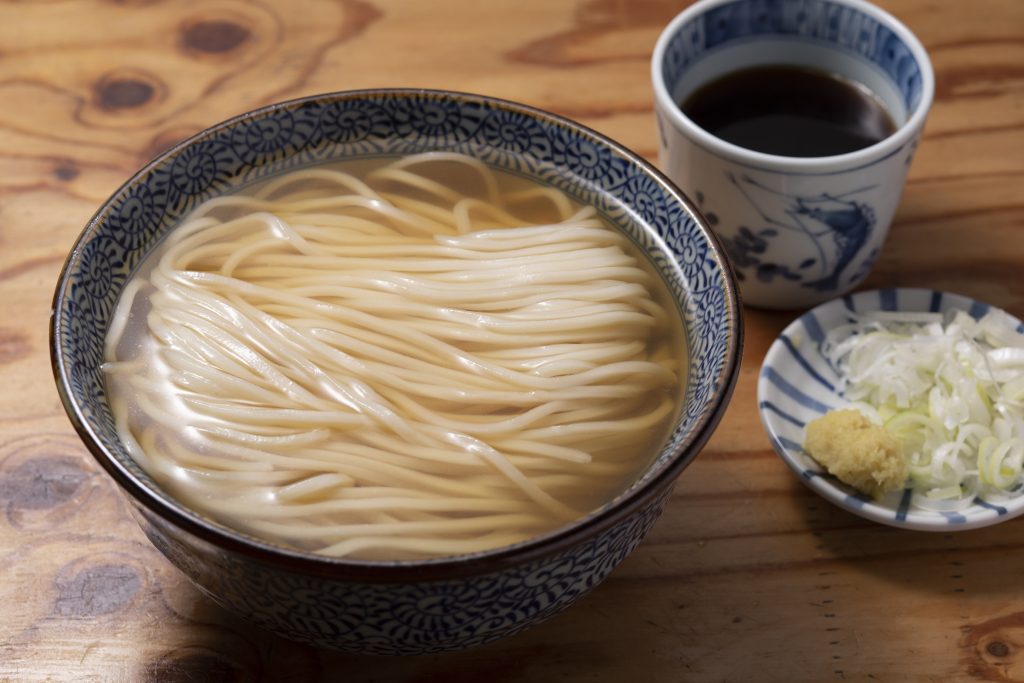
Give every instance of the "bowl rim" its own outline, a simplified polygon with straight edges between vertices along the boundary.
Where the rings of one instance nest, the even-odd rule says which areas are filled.
[[[93,457],[129,497],[131,501],[175,527],[222,550],[294,572],[340,580],[359,580],[379,583],[456,578],[494,572],[556,555],[613,526],[670,488],[681,471],[696,457],[722,418],[738,378],[744,331],[740,294],[723,246],[693,202],[651,163],[613,139],[569,118],[532,106],[496,97],[452,90],[416,88],[373,88],[320,93],[268,104],[218,122],[160,152],[125,181],[101,204],[78,236],[61,269],[52,300],[49,325],[50,361],[60,400],[76,432]],[[211,520],[142,481],[103,446],[73,396],[62,340],[68,333],[61,323],[60,312],[68,295],[71,271],[88,239],[98,231],[118,198],[193,145],[241,124],[273,115],[277,110],[292,109],[313,103],[375,98],[407,98],[424,96],[461,103],[472,103],[518,113],[572,131],[606,147],[656,181],[684,209],[706,235],[709,248],[723,268],[721,280],[727,324],[725,356],[712,400],[658,471],[640,486],[630,488],[607,504],[561,527],[515,544],[479,552],[418,560],[370,561],[328,557],[271,543]]]

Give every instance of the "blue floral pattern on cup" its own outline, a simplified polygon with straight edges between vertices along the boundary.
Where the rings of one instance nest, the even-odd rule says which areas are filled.
[[[800,283],[803,287],[826,292],[843,290],[866,278],[878,254],[877,248],[864,252],[864,246],[869,244],[876,224],[875,212],[871,205],[861,199],[859,195],[876,187],[868,186],[841,194],[821,193],[811,196],[775,192],[746,175],[738,177],[728,172],[728,179],[763,222],[753,226],[740,225],[733,236],[723,236],[722,240],[736,270],[736,277],[742,281],[750,274],[765,282],[780,278]],[[814,254],[794,266],[774,261],[769,253],[771,243],[784,232],[789,240],[798,239],[812,245]],[[698,191],[698,204],[706,211],[710,221],[717,222],[713,207],[705,205],[703,193]]]
[[[677,190],[637,157],[613,143],[571,123],[524,106],[476,96],[417,90],[355,92],[309,98],[262,109],[216,126],[159,157],[116,192],[90,222],[68,260],[56,291],[52,350],[55,376],[70,418],[100,462],[132,496],[133,510],[151,541],[212,599],[278,633],[318,645],[383,654],[442,651],[480,644],[518,632],[566,608],[601,581],[632,551],[660,515],[676,475],[696,454],[723,412],[739,363],[740,313],[731,275],[719,246]],[[105,332],[119,295],[130,273],[160,239],[200,202],[286,170],[343,158],[391,157],[425,149],[463,151],[499,168],[544,180],[597,209],[646,253],[668,283],[683,316],[691,362],[685,389],[685,408],[665,448],[631,489],[584,521],[522,546],[523,560],[516,545],[496,560],[487,554],[439,561],[447,569],[440,577],[375,581],[376,573],[401,572],[403,563],[341,563],[278,549],[199,517],[162,493],[120,445],[107,403],[100,366]]]

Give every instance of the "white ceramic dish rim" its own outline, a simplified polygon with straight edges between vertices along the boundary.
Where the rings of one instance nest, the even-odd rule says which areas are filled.
[[[928,289],[895,288],[864,291],[831,300],[807,312],[788,325],[770,347],[762,364],[757,387],[758,407],[761,421],[775,451],[804,484],[830,502],[852,513],[873,521],[900,528],[939,532],[959,531],[984,527],[1011,519],[1024,513],[1024,493],[1007,501],[992,503],[977,499],[967,508],[953,512],[926,511],[910,507],[910,490],[896,492],[876,501],[843,484],[826,472],[801,449],[803,424],[828,410],[849,404],[831,388],[838,377],[818,354],[816,340],[836,323],[846,320],[847,311],[864,312],[882,310],[929,311],[964,310],[977,319],[994,306],[962,295]],[[1024,324],[1015,318],[1018,331],[1024,332]],[[800,442],[792,438],[798,428],[801,437]],[[778,404],[785,401],[786,409]]]

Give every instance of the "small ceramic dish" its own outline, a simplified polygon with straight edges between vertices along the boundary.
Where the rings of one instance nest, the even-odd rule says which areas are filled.
[[[791,323],[773,343],[764,359],[758,383],[758,401],[761,420],[774,448],[781,458],[806,485],[832,503],[862,517],[891,526],[928,531],[952,531],[983,527],[1024,514],[1024,493],[1009,501],[993,504],[977,498],[966,508],[953,512],[924,510],[911,506],[911,490],[894,492],[876,500],[844,484],[828,473],[804,451],[805,424],[831,410],[842,408],[850,403],[838,392],[839,375],[821,354],[821,342],[829,329],[852,321],[849,313],[877,311],[942,312],[953,309],[965,310],[977,320],[991,308],[988,304],[958,295],[926,289],[901,288],[866,291],[836,299],[816,307]],[[1018,322],[1018,331],[1024,331],[1024,325]]]

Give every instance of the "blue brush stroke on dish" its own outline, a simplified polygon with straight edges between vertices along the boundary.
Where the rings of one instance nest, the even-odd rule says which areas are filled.
[[[892,289],[881,289],[879,293],[880,306],[881,310],[889,312],[897,310],[897,298],[896,291]]]
[[[805,371],[809,375],[827,389],[832,392],[836,391],[834,385],[820,375],[798,351],[790,338],[783,334],[779,338],[795,359]]]
[[[967,519],[964,515],[958,512],[949,512],[947,511],[939,513],[946,519],[949,524],[962,524],[966,523]]]
[[[796,451],[802,451],[802,445],[784,437],[778,437],[778,442],[783,446],[788,449]]]
[[[905,489],[901,497],[896,513],[896,519],[901,521],[906,520],[908,511],[911,505],[913,494],[912,489]]]
[[[984,316],[988,311],[990,307],[988,305],[981,302],[975,301],[971,306],[968,312],[970,316],[976,320]]]
[[[824,340],[826,335],[814,313],[808,313],[801,317],[800,320],[806,329],[807,333],[814,342],[820,345]]]
[[[979,497],[976,497],[973,502],[977,505],[995,511],[998,516],[1006,515],[1008,511],[1005,507],[993,504],[986,501]]]
[[[806,423],[796,418],[769,401],[763,401],[759,404],[759,408],[763,411],[766,410],[770,411],[799,428],[804,428]]]
[[[807,395],[798,389],[784,378],[772,367],[764,367],[761,374],[765,377],[781,391],[794,401],[820,414],[825,414],[834,408],[817,400]]]

